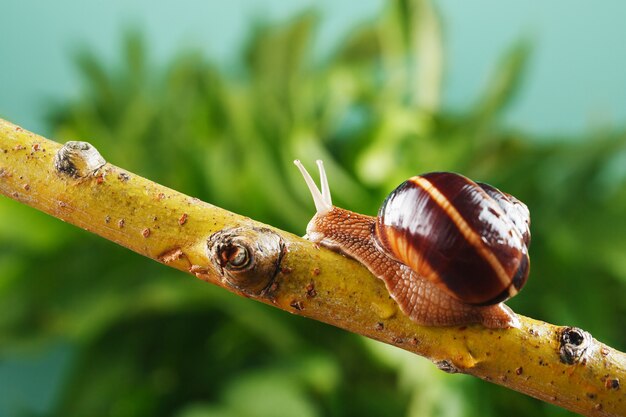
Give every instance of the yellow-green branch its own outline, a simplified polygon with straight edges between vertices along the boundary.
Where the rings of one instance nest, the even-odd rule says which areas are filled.
[[[594,416],[626,416],[626,368],[626,355],[597,341],[581,329],[556,326],[521,316],[520,329],[490,330],[477,325],[441,328],[417,326],[401,313],[387,292],[383,283],[354,261],[315,245],[299,237],[224,210],[155,183],[105,162],[94,149],[82,143],[63,146],[0,119],[0,193],[113,241],[145,256],[237,293],[294,313],[334,325],[427,357],[444,371],[468,373],[585,415]]]

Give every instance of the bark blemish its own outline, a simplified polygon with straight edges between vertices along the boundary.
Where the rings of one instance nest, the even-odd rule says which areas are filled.
[[[285,250],[283,240],[279,235],[267,228],[245,227],[227,228],[215,233],[209,237],[206,248],[208,256],[211,260],[217,271],[222,277],[224,283],[249,296],[265,296],[279,271],[285,272],[281,267],[281,261]]]
[[[181,248],[175,247],[177,248],[170,249],[164,252],[157,256],[157,259],[161,262],[165,264],[168,264],[184,257],[184,254]]]
[[[306,287],[306,297],[309,299],[314,298],[317,294],[317,292],[315,288],[315,284],[312,280]]]
[[[605,387],[608,389],[618,390],[620,387],[620,383],[618,378],[607,378],[605,382]]]
[[[62,147],[59,150],[56,154],[53,161],[55,170],[60,174],[66,175],[76,179],[86,178],[96,172],[107,163],[97,150],[97,149],[87,142],[73,141],[69,141]]]
[[[587,349],[591,342],[592,338],[590,334],[576,327],[563,327],[560,333],[559,340],[559,353],[561,362],[571,365],[579,363],[586,364],[585,356]]]
[[[434,362],[438,369],[442,370],[444,372],[453,374],[454,373],[458,373],[459,369],[455,366],[454,366],[452,362],[448,360],[442,360]]]

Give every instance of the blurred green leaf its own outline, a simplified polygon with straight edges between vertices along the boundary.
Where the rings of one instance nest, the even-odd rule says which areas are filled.
[[[529,60],[531,49],[531,43],[528,39],[523,39],[511,46],[502,59],[489,81],[485,91],[475,110],[475,117],[482,123],[490,122],[501,113],[512,100],[519,89],[522,83],[523,76]]]
[[[531,277],[524,291],[508,303],[523,315],[586,328],[597,338],[623,350],[626,345],[623,323],[626,318],[626,220],[626,131],[616,129],[575,138],[537,138],[503,127],[501,116],[522,86],[532,44],[522,39],[506,51],[475,107],[455,113],[440,104],[444,70],[442,25],[432,2],[424,0],[393,0],[375,20],[360,25],[334,47],[331,55],[319,61],[311,52],[319,19],[315,13],[305,13],[275,26],[257,22],[244,47],[239,68],[226,68],[191,50],[174,57],[162,70],[154,67],[139,31],[126,34],[118,66],[107,65],[85,47],[75,58],[85,84],[78,98],[55,105],[49,118],[56,140],[89,140],[113,163],[182,192],[301,235],[314,211],[310,196],[292,162],[296,157],[312,168],[314,159],[325,159],[335,205],[373,215],[388,192],[407,178],[425,171],[450,170],[490,183],[526,201],[532,213]],[[169,416],[189,417],[291,415],[366,416],[572,415],[527,397],[475,379],[442,374],[427,361],[325,325],[294,316],[214,288],[3,198],[0,208],[0,240],[0,355],[7,357],[28,345],[32,349],[60,339],[73,344],[77,353],[52,415]]]

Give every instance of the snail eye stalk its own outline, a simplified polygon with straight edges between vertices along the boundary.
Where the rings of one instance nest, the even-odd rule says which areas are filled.
[[[322,161],[318,159],[317,163],[320,171],[320,179],[322,187],[322,192],[318,188],[310,175],[299,160],[294,160],[294,163],[298,168],[303,176],[306,183],[313,198],[316,209],[318,214],[324,214],[330,211],[332,207],[330,192],[327,179]]]
[[[317,160],[316,163],[317,163],[320,175],[321,191],[322,196],[324,201],[330,206],[332,206],[332,201],[327,177],[322,160]]]

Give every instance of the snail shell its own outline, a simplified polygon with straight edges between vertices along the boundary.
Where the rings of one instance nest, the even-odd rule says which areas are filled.
[[[461,175],[447,172],[436,172],[410,178],[400,185],[387,197],[378,214],[375,233],[380,246],[394,258],[410,267],[422,277],[428,279],[449,295],[465,303],[476,305],[487,305],[499,303],[516,294],[526,282],[529,270],[528,246],[530,238],[528,209],[521,202],[489,185],[477,183]]]

